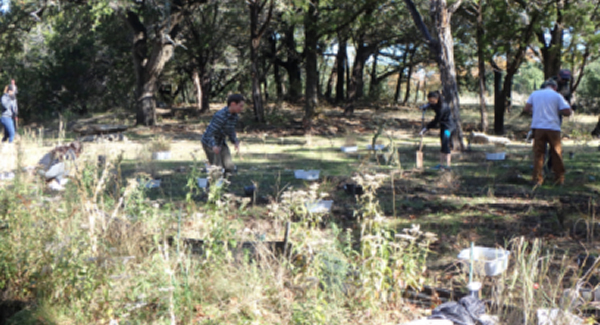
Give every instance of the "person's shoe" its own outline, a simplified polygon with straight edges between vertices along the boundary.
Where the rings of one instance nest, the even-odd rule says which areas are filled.
[[[433,167],[430,168],[433,170],[439,170],[444,169],[444,166],[440,164],[437,165]]]

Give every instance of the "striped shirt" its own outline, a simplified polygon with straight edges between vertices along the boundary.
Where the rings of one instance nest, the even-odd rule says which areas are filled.
[[[230,113],[227,106],[216,112],[202,137],[202,143],[210,147],[220,146],[226,144],[226,137],[228,137],[232,143],[237,143],[238,141],[235,130],[236,124],[239,119],[238,114]]]

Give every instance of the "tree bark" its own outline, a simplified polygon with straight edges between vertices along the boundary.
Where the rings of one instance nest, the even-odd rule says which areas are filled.
[[[485,81],[485,59],[483,47],[483,43],[484,31],[483,22],[484,0],[479,0],[479,3],[477,7],[478,16],[477,17],[477,21],[476,38],[477,46],[479,85],[479,91],[480,107],[481,119],[480,124],[482,133],[486,133],[488,129],[488,116],[485,97],[485,92],[486,88]]]
[[[375,53],[373,56],[373,60],[371,72],[370,76],[370,80],[369,95],[372,100],[377,99],[379,95],[379,82],[377,74],[378,55],[378,51],[375,51]]]
[[[261,75],[259,69],[259,60],[258,53],[262,37],[271,18],[273,7],[273,0],[270,0],[269,5],[269,10],[264,22],[260,23],[259,20],[260,13],[261,13],[268,0],[256,0],[252,1],[248,1],[250,12],[250,26],[251,44],[250,48],[251,68],[252,90],[252,96],[255,120],[260,123],[264,123],[265,121],[264,106],[261,91]]]
[[[494,72],[494,131],[496,135],[500,135],[504,134],[504,107],[503,103],[504,101],[502,93],[502,71],[498,67],[494,67],[493,74]]]
[[[305,67],[306,71],[305,90],[305,113],[304,117],[305,125],[310,128],[314,116],[316,112],[316,108],[318,104],[318,68],[317,64],[318,56],[317,50],[318,42],[318,31],[317,27],[318,17],[318,11],[315,9],[319,7],[319,0],[310,0],[310,5],[304,16],[305,44],[304,50],[306,62]]]
[[[337,66],[336,94],[335,102],[340,103],[345,101],[344,83],[346,82],[346,78],[347,54],[347,43],[345,38],[338,36],[339,43],[338,46],[338,50],[336,58]]]
[[[417,47],[413,47],[409,52],[410,52],[408,61],[409,67],[407,78],[406,90],[404,99],[402,105],[406,106],[408,102],[410,94],[411,84],[412,75],[413,69],[413,57]]]
[[[351,101],[356,101],[364,96],[364,69],[367,59],[373,54],[376,49],[376,45],[365,45],[362,37],[359,37],[356,43],[356,47],[357,49],[352,70],[352,75],[350,85],[348,92],[350,102]]]
[[[277,61],[277,41],[276,37],[277,35],[274,31],[269,37],[269,41],[272,60],[273,70],[273,75],[275,84],[276,94],[276,99],[278,103],[283,99],[283,87],[282,80],[279,68],[279,65]]]
[[[196,93],[196,106],[198,111],[201,112],[202,110],[203,93],[199,75],[198,70],[194,68],[192,77],[194,86]]]
[[[451,18],[452,14],[460,5],[463,0],[457,0],[449,9],[445,0],[431,0],[430,5],[430,12],[433,20],[433,24],[436,28],[436,40],[432,37],[423,21],[412,0],[405,0],[415,23],[428,43],[431,51],[437,62],[440,72],[444,99],[451,109],[452,113],[457,125],[457,132],[453,140],[459,144],[461,150],[464,150],[463,134],[460,115],[460,109],[453,48],[453,40],[451,32]]]
[[[337,79],[337,69],[338,65],[337,60],[337,55],[331,70],[325,93],[325,98],[326,98],[330,101],[332,101],[332,97],[334,80]]]
[[[137,108],[136,123],[139,125],[151,126],[156,124],[155,101],[155,94],[157,90],[157,81],[166,63],[171,59],[174,49],[172,42],[168,42],[164,40],[164,35],[168,33],[173,40],[178,32],[177,24],[179,23],[180,16],[178,12],[170,15],[171,20],[170,29],[166,27],[161,28],[152,42],[152,48],[148,54],[148,38],[146,27],[140,22],[139,15],[129,10],[126,15],[126,20],[130,28],[134,33],[132,50],[134,67],[136,78],[136,104]]]
[[[415,92],[415,96],[413,104],[416,105],[418,99],[421,83],[419,79],[417,82],[417,87]]]
[[[288,76],[289,86],[287,95],[287,99],[292,102],[296,102],[300,99],[302,92],[301,70],[300,66],[301,62],[301,55],[297,52],[294,34],[296,26],[292,25],[285,30],[284,37],[284,45],[287,58],[285,62],[280,62],[280,65],[286,69]]]
[[[543,63],[544,75],[545,80],[557,75],[562,65],[562,52],[564,37],[563,13],[562,13],[564,1],[555,1],[556,7],[556,20],[553,27],[550,31],[550,36],[549,44],[546,40],[546,35],[545,31],[539,31],[536,33],[538,40],[541,44],[541,49]]]
[[[394,103],[398,103],[401,90],[402,79],[404,72],[405,68],[407,64],[409,49],[409,44],[406,44],[404,50],[403,57],[402,68],[399,73],[398,79],[394,96]]]

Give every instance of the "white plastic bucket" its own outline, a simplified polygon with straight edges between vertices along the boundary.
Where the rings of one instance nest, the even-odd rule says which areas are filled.
[[[319,178],[320,171],[318,170],[307,170],[309,171],[301,170],[295,170],[295,178],[299,179],[312,180],[318,180]]]
[[[486,153],[486,160],[493,160],[491,161],[500,160],[505,160],[506,156],[506,152],[500,152],[498,153]]]
[[[326,213],[330,212],[333,202],[332,200],[323,200],[311,203],[307,203],[306,206],[309,212],[312,213]]]
[[[197,178],[197,183],[200,188],[206,188],[208,184],[208,179],[206,178]]]
[[[385,147],[385,145],[381,144],[376,144],[374,150],[383,150]],[[373,150],[373,146],[371,145],[367,145],[367,149],[369,150]]]
[[[169,151],[162,151],[160,152],[153,152],[152,155],[152,159],[155,160],[167,160],[171,158],[171,152]]]
[[[507,269],[510,252],[502,249],[498,249],[482,247],[476,247],[473,248],[473,270],[475,274],[490,276],[495,276],[501,274]],[[466,262],[467,266],[471,258],[471,249],[468,248],[461,251],[457,258]]]
[[[358,150],[358,146],[342,146],[341,149],[342,152],[346,153],[357,152]]]

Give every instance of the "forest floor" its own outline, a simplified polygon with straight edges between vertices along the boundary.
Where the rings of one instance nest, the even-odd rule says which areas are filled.
[[[595,217],[600,189],[599,141],[588,135],[596,123],[596,116],[578,115],[565,120],[563,146],[565,164],[567,171],[565,183],[562,187],[553,186],[550,178],[539,188],[531,187],[532,161],[531,144],[524,142],[530,119],[514,112],[506,118],[507,135],[512,142],[505,147],[471,144],[468,151],[452,153],[452,171],[439,171],[430,169],[439,162],[439,139],[437,130],[429,131],[424,140],[424,170],[415,169],[415,153],[420,139],[417,135],[421,127],[421,115],[417,108],[391,107],[379,109],[357,109],[352,117],[343,116],[342,111],[335,108],[324,108],[316,121],[312,133],[307,135],[301,127],[301,113],[298,108],[270,106],[266,126],[258,127],[252,121],[250,107],[243,117],[238,135],[242,144],[241,155],[234,155],[238,173],[231,177],[227,190],[234,199],[244,197],[244,187],[255,184],[257,188],[252,204],[242,212],[231,217],[237,219],[233,230],[264,234],[265,240],[282,240],[283,224],[271,222],[269,203],[279,200],[282,191],[308,189],[312,183],[319,183],[318,191],[334,201],[331,213],[323,223],[334,222],[339,228],[360,231],[355,214],[358,209],[357,200],[344,191],[344,185],[354,183],[353,176],[362,173],[382,173],[390,176],[376,193],[382,211],[387,221],[399,230],[420,224],[422,230],[437,234],[439,240],[432,245],[428,261],[427,285],[452,289],[463,283],[464,275],[455,267],[458,253],[472,242],[479,246],[494,247],[510,247],[516,238],[523,237],[527,240],[542,239],[545,247],[552,248],[556,254],[565,256],[573,268],[578,254],[597,253],[600,247],[596,234],[599,230]],[[85,143],[84,148],[87,157],[102,155],[114,159],[121,154],[123,178],[134,177],[141,172],[162,180],[160,188],[147,190],[149,200],[160,205],[177,205],[186,200],[188,180],[192,171],[203,177],[204,158],[200,138],[211,117],[207,115],[200,118],[162,118],[158,126],[133,128],[126,132],[127,142]],[[56,144],[56,126],[47,125],[44,136],[32,129],[24,129],[23,139],[29,144],[24,147],[21,165],[31,166]],[[383,157],[366,149],[380,125],[385,125],[377,143],[389,146],[392,141],[399,152],[393,164],[383,164]],[[149,159],[147,143],[161,135],[170,140],[172,156],[169,160],[159,161]],[[466,108],[461,112],[466,137],[475,129],[479,118],[476,109]],[[181,229],[181,236],[200,239],[205,224],[189,221]],[[313,182],[294,179],[295,169],[320,169],[320,180]],[[486,161],[486,153],[506,151],[506,161]],[[339,147],[355,143],[360,149],[355,153],[342,153]],[[2,170],[12,170],[17,162],[4,160]],[[198,195],[195,200],[206,201],[206,195]],[[433,118],[433,112],[428,112],[426,122]],[[103,122],[125,122],[117,119]],[[461,281],[453,281],[453,275]]]

